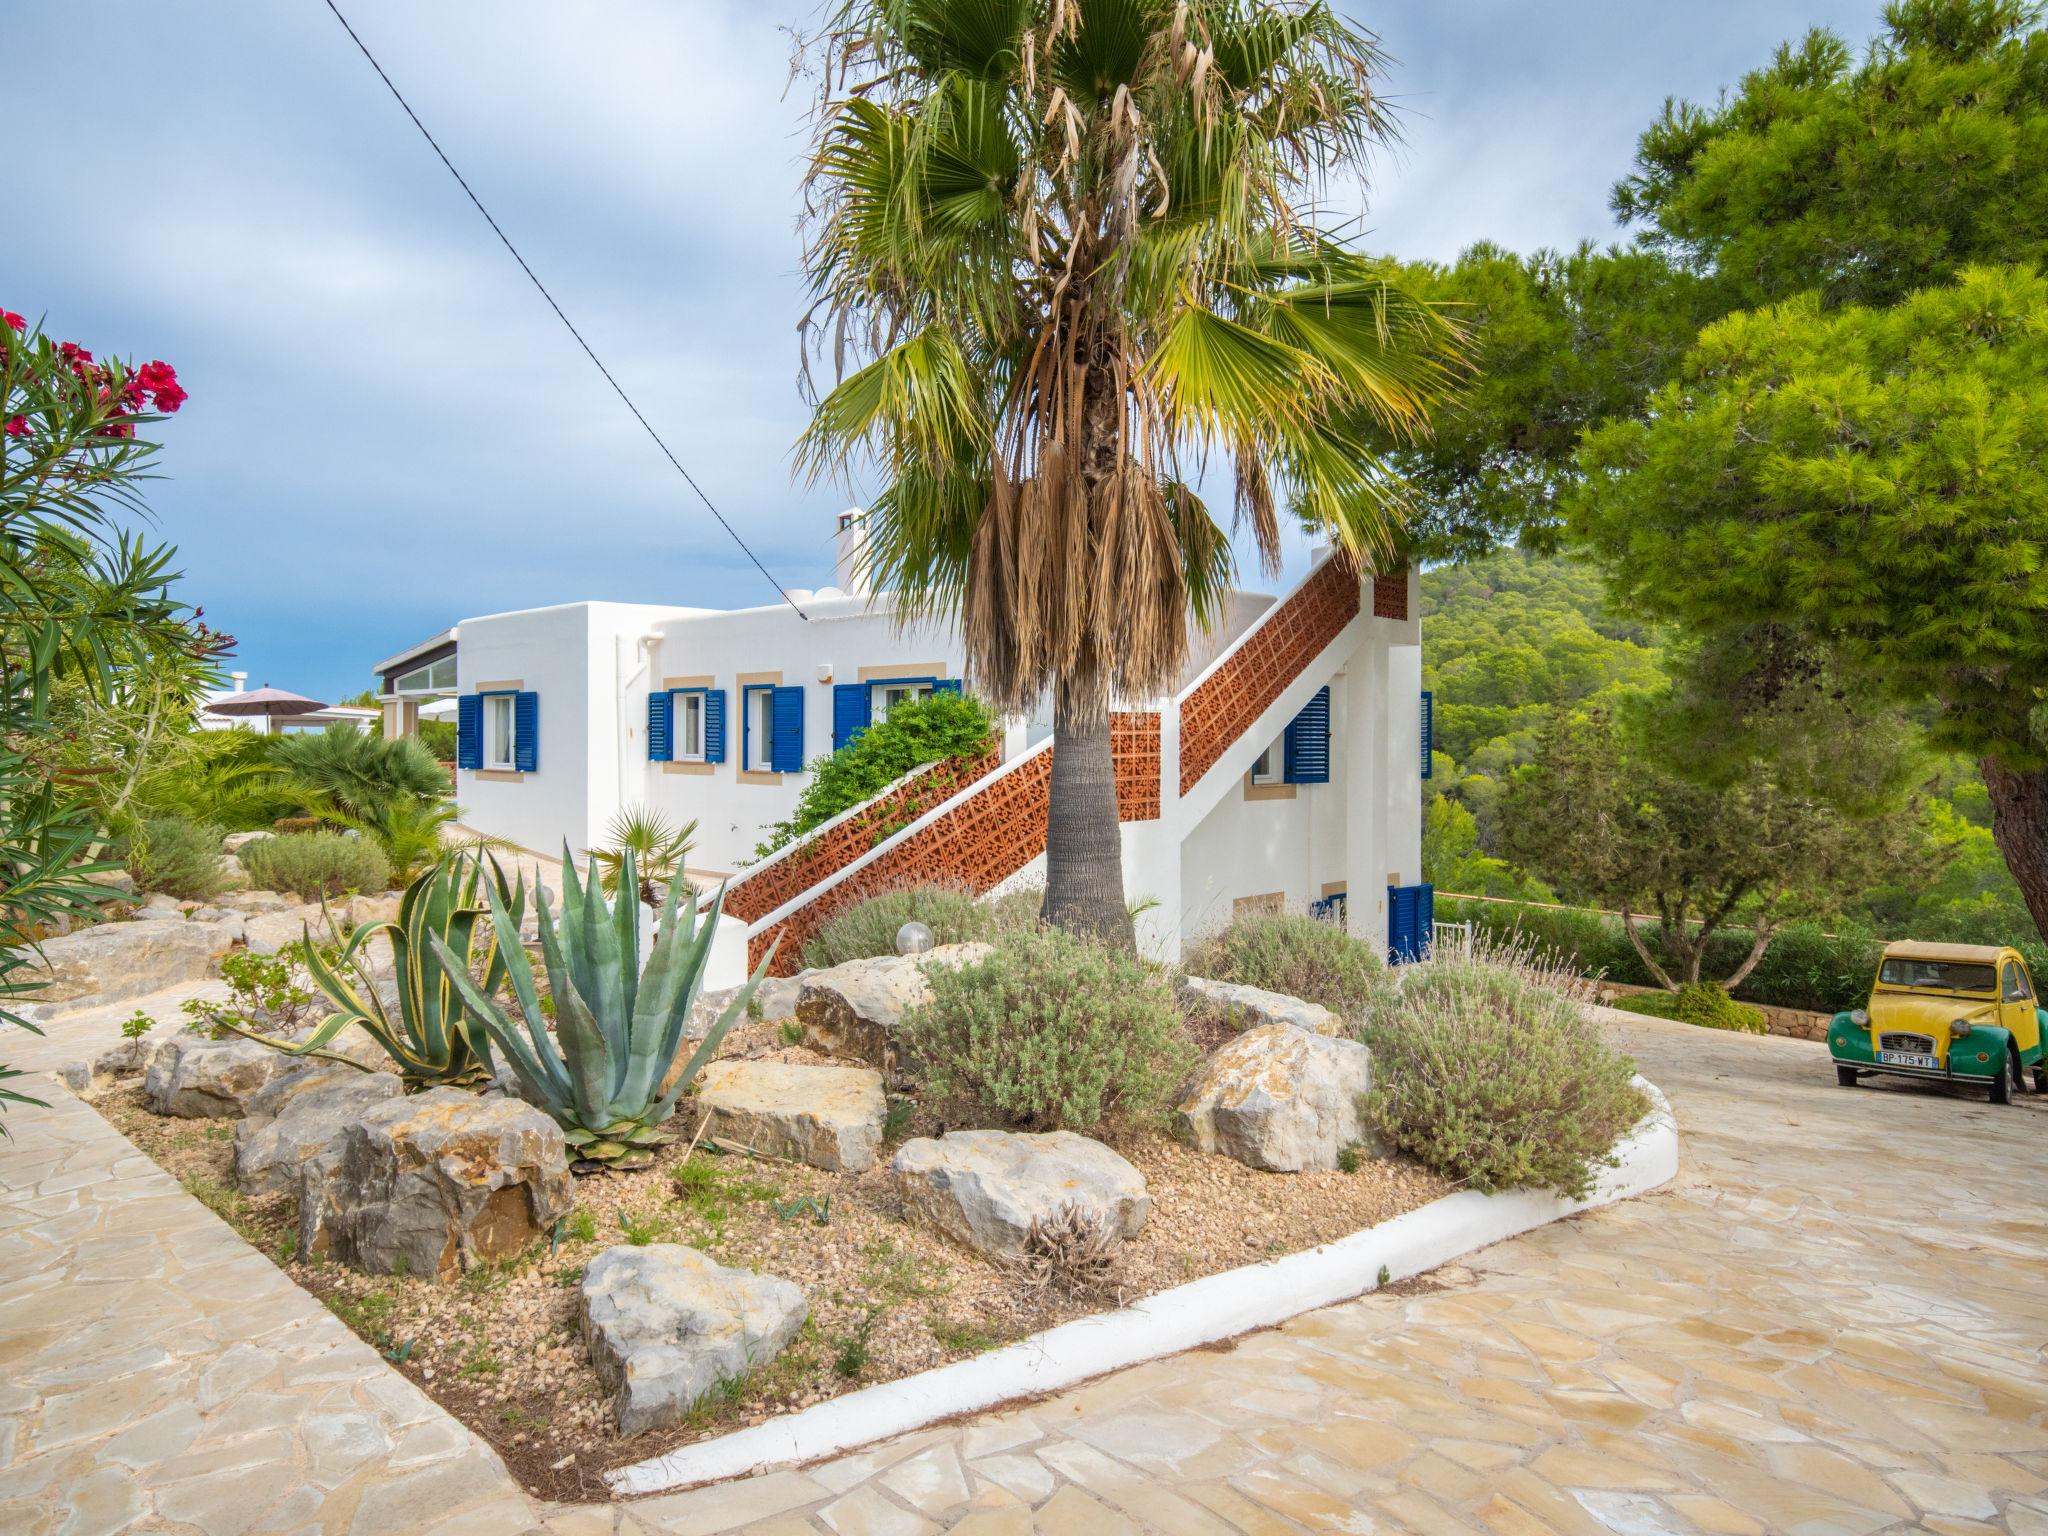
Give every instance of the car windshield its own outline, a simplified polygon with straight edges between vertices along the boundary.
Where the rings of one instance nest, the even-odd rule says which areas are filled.
[[[1938,990],[1954,992],[1989,992],[1995,989],[1995,968],[1987,964],[1949,962],[1887,958],[1882,963],[1880,979],[1884,984],[1919,990]]]

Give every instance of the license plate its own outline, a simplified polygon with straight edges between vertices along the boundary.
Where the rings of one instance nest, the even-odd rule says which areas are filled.
[[[1939,1070],[1939,1062],[1934,1055],[1913,1052],[1885,1050],[1880,1052],[1880,1059],[1883,1064],[1906,1066],[1927,1070]]]

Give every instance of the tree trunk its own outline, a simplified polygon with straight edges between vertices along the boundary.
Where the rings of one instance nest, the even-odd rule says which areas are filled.
[[[1090,936],[1123,950],[1135,950],[1135,932],[1124,894],[1120,828],[1107,707],[1080,708],[1069,699],[1065,687],[1055,687],[1053,747],[1046,842],[1047,878],[1042,920],[1073,933]]]
[[[1775,934],[1775,927],[1760,917],[1753,928],[1753,942],[1749,953],[1733,974],[1722,983],[1723,990],[1732,994],[1751,974],[1763,958]]]
[[[1624,905],[1623,916],[1625,933],[1647,970],[1664,989],[1676,992],[1678,988],[1664,968],[1652,954],[1638,927],[1636,915]]]
[[[1993,758],[1984,758],[1979,763],[1990,796],[1993,837],[2020,890],[2037,927],[2048,935],[2048,770],[2011,771]]]

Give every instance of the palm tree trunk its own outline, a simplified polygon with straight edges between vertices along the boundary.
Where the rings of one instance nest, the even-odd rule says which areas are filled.
[[[1041,916],[1046,923],[1127,950],[1135,950],[1135,932],[1124,894],[1120,831],[1108,710],[1103,703],[1090,708],[1075,704],[1064,686],[1055,688],[1053,746],[1046,841],[1047,881]]]

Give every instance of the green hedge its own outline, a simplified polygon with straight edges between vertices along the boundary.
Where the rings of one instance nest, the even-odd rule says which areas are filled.
[[[1820,924],[1794,923],[1779,932],[1756,969],[1734,993],[1749,1003],[1829,1013],[1856,1006],[1868,997],[1885,939],[1866,931],[1826,932]],[[1516,930],[1560,954],[1578,971],[1627,985],[1656,986],[1618,922],[1588,911],[1469,900],[1440,895],[1435,902],[1438,922],[1472,921],[1477,929],[1501,937]],[[1727,929],[1718,933],[1708,951],[1702,977],[1719,980],[1734,972],[1753,942],[1747,930]],[[2038,981],[2048,977],[2048,947],[2025,940],[2016,944]],[[2012,940],[1992,935],[1972,935],[1966,942],[2007,943]]]

